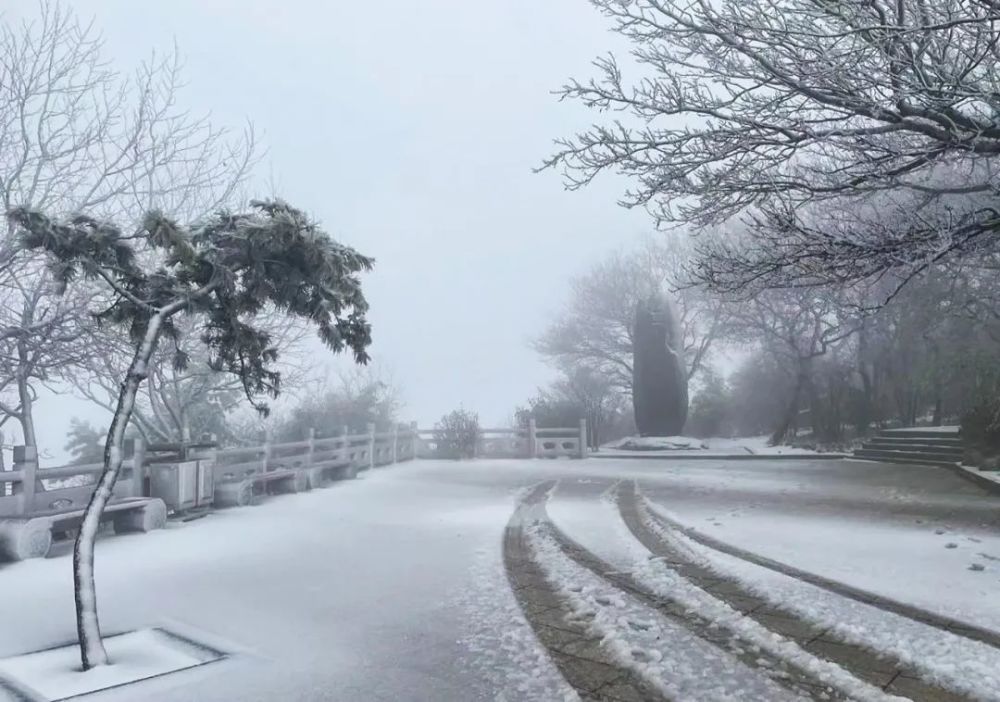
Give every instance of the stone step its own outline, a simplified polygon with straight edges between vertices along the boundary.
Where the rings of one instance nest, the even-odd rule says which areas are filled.
[[[897,435],[888,435],[880,434],[872,437],[871,441],[876,441],[896,444],[917,445],[963,446],[963,442],[962,438],[942,437],[929,438],[927,437],[908,437]]]
[[[893,451],[861,449],[854,452],[854,457],[868,460],[897,463],[940,465],[946,465],[951,466],[959,462],[959,457],[954,455],[917,452]]]
[[[887,429],[880,432],[880,436],[911,438],[960,438],[960,434],[958,428],[951,429],[951,428],[938,431],[929,428],[927,429]]]
[[[919,444],[889,442],[879,439],[874,439],[863,444],[861,449],[870,450],[895,451],[901,451],[911,453],[926,453],[951,455],[961,457],[965,451],[961,445]]]

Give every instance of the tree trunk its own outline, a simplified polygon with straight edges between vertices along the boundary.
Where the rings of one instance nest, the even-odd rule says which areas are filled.
[[[17,417],[22,429],[23,439],[23,445],[37,448],[37,441],[35,428],[33,420],[33,400],[31,395],[31,391],[26,378],[22,377],[18,377],[17,384],[18,395],[20,407],[20,411]]]
[[[769,443],[773,446],[781,444],[785,439],[790,429],[795,422],[797,418],[801,393],[807,379],[807,373],[801,366],[796,378],[796,383],[790,400],[780,424],[771,436]]]
[[[18,398],[20,405],[20,412],[17,417],[22,428],[24,446],[37,447],[37,440],[33,418],[33,400],[29,384],[32,368],[30,352],[23,337],[18,340],[17,346],[18,362],[16,371]],[[22,324],[30,325],[34,321],[33,308],[26,303],[22,318]]]
[[[135,353],[119,394],[118,402],[105,445],[104,454],[104,469],[99,478],[95,490],[87,507],[75,542],[73,562],[77,625],[83,670],[110,663],[103,644],[98,618],[94,574],[94,548],[102,514],[111,497],[123,462],[124,436],[135,404],[137,392],[148,371],[148,364],[158,341],[164,317],[159,312],[150,319],[142,341]]]
[[[870,432],[870,428],[873,412],[874,396],[873,385],[871,377],[867,370],[863,367],[858,370],[862,381],[863,392],[860,402],[859,411],[855,418],[855,424],[859,436],[868,436]]]
[[[941,426],[943,419],[943,396],[942,387],[940,381],[935,381],[935,389],[932,424],[934,426]]]

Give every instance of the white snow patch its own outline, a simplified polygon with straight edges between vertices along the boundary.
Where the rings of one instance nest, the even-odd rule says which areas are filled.
[[[1000,472],[994,471],[984,470],[974,466],[968,466],[959,464],[958,469],[977,477],[983,478],[999,485],[1000,485]]]
[[[209,649],[188,644],[158,629],[147,629],[105,638],[104,642],[112,665],[99,666],[86,672],[81,671],[79,647],[75,644],[0,660],[0,675],[53,701],[103,690],[194,667],[221,658],[221,655]]]
[[[956,425],[946,425],[944,426],[923,426],[900,428],[892,429],[892,433],[905,433],[916,432],[923,433],[927,432],[934,433],[946,433],[950,434],[960,432],[960,426]]]
[[[1000,540],[995,531],[987,527],[953,526],[939,519],[907,522],[902,520],[878,521],[821,509],[788,513],[754,507],[751,500],[729,508],[695,499],[670,500],[668,510],[654,501],[649,503],[663,515],[733,545],[816,574],[975,625],[1000,630]],[[868,495],[889,504],[905,504],[922,499],[903,489],[883,488]],[[783,491],[806,500],[820,491],[804,480],[798,485],[787,479]],[[829,495],[838,499],[865,499],[830,487]],[[941,496],[941,504],[961,509],[962,501]],[[762,491],[772,483],[763,477],[758,488]],[[984,566],[982,571],[969,570],[974,563]],[[743,487],[738,474],[733,484]]]
[[[651,456],[664,454],[675,455],[687,455],[694,454],[706,456],[759,455],[763,456],[784,455],[798,455],[807,456],[816,454],[815,450],[788,446],[768,446],[769,436],[726,438],[715,437],[703,439],[681,436],[667,437],[630,437],[605,445],[601,452],[606,452],[626,454],[647,453]]]
[[[986,644],[964,638],[889,612],[845,598],[813,585],[706,547],[672,529],[665,529],[647,514],[644,519],[649,528],[700,563],[721,575],[738,580],[750,591],[774,605],[822,627],[829,628],[841,639],[882,652],[915,668],[928,680],[979,699],[988,700],[1000,699],[1000,650]],[[662,510],[644,499],[642,508],[657,512]]]
[[[627,437],[612,446],[617,449],[638,451],[647,450],[659,450],[663,451],[676,450],[700,450],[707,449],[708,445],[699,439],[681,436],[649,436],[645,437]]]

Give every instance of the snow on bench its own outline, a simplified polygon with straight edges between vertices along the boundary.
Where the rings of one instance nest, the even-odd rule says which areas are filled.
[[[84,511],[93,493],[97,477],[103,470],[102,463],[41,469],[37,465],[37,455],[33,447],[15,447],[13,471],[0,471],[0,485],[13,484],[12,495],[6,495],[6,490],[0,490],[0,558],[15,560],[44,557],[49,553],[54,535],[74,530],[80,525]],[[141,455],[134,452],[124,462],[121,475],[114,488],[113,495],[102,516],[102,522],[112,522],[116,533],[145,532],[163,527],[166,522],[167,508],[161,499],[141,496],[141,476],[136,475],[136,466],[141,466]]]
[[[281,493],[295,493],[328,486],[332,481],[355,478],[359,469],[396,462],[395,445],[397,433],[375,434],[372,426],[368,433],[316,439],[312,429],[306,441],[272,444],[268,442],[259,447],[218,450],[215,454],[215,506],[244,506],[252,503],[259,495]]]

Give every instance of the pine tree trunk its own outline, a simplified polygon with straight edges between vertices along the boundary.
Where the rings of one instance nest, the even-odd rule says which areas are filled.
[[[135,403],[138,389],[147,374],[149,361],[155,349],[164,318],[160,313],[150,319],[143,339],[136,351],[120,391],[117,407],[106,442],[104,452],[104,469],[99,478],[95,490],[87,507],[75,542],[73,564],[77,627],[83,670],[110,663],[103,643],[98,619],[94,573],[94,548],[102,514],[111,496],[123,463],[124,437]]]

